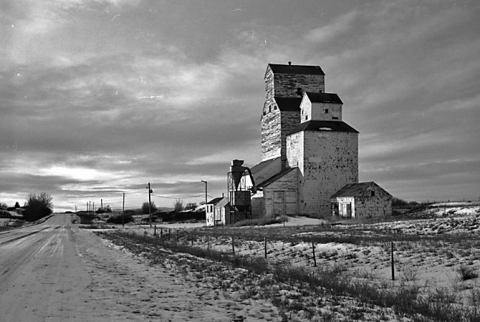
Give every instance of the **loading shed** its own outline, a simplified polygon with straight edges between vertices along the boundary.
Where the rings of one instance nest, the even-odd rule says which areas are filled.
[[[224,197],[219,197],[213,199],[206,204],[206,226],[221,226],[230,224],[230,206],[228,198]]]
[[[371,218],[376,217],[391,216],[392,212],[392,195],[378,185],[374,182],[364,182],[360,183],[356,183],[348,184],[330,197],[332,213],[332,216],[347,218]]]

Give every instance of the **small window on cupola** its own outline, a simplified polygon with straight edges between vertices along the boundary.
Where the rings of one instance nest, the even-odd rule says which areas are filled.
[[[329,109],[324,109],[325,114],[328,114],[329,113]]]

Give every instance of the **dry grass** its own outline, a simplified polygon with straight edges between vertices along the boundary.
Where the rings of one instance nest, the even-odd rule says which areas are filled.
[[[394,307],[395,311],[412,316],[419,315],[415,320],[420,321],[431,319],[438,321],[478,321],[480,317],[480,312],[469,306],[458,305],[458,295],[453,291],[445,287],[439,287],[428,289],[415,283],[418,273],[415,269],[406,267],[403,271],[403,280],[400,284],[392,282],[366,279],[366,275],[358,274],[352,274],[345,265],[339,265],[315,267],[296,266],[274,263],[270,263],[263,258],[240,255],[192,246],[178,242],[176,238],[170,241],[157,238],[128,233],[116,232],[109,237],[115,236],[120,239],[129,239],[137,242],[137,247],[159,247],[168,249],[174,252],[188,253],[197,257],[211,259],[215,261],[246,269],[263,276],[268,275],[272,277],[261,282],[261,288],[252,286],[245,289],[241,296],[245,298],[268,298],[277,306],[286,311],[302,311],[305,315],[313,317],[317,312],[307,303],[291,297],[287,299],[273,289],[279,283],[294,285],[300,284],[305,292],[323,297],[330,296],[337,297],[348,296],[356,299],[363,303],[385,307]],[[201,271],[204,267],[204,263],[192,260],[189,265]],[[471,292],[471,302],[477,303],[480,297],[477,292]],[[364,314],[359,311],[351,311],[352,318],[360,317]],[[297,295],[302,298],[307,294],[301,294]],[[157,261],[160,256],[153,256]]]

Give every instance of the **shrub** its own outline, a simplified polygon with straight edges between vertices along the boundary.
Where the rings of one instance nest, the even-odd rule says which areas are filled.
[[[28,199],[26,208],[24,212],[24,218],[28,221],[34,221],[50,215],[52,212],[53,205],[52,201],[52,197],[48,194],[44,192],[37,195],[31,193]]]
[[[122,224],[122,214],[116,214],[112,216],[111,216],[107,219],[107,223]],[[127,223],[135,221],[131,213],[125,213],[123,216],[123,223]]]
[[[459,273],[461,280],[465,281],[467,280],[474,279],[478,277],[478,273],[476,271],[473,267],[469,267],[465,265],[462,264],[457,270],[458,274]]]
[[[142,205],[142,213],[145,214],[149,214],[151,210],[151,212],[152,214],[156,212],[157,210],[157,208],[154,202],[153,201],[150,203],[150,207],[149,209],[149,204],[148,202],[144,202]]]
[[[174,211],[176,212],[180,212],[184,209],[183,200],[179,199],[176,199],[174,203]]]

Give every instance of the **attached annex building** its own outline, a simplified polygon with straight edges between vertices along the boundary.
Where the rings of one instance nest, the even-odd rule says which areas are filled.
[[[332,216],[331,196],[348,184],[358,183],[358,136],[359,132],[342,120],[343,102],[337,94],[325,92],[325,74],[319,66],[289,65],[269,64],[265,74],[265,101],[261,118],[262,152],[262,162],[251,168],[257,187],[261,191],[252,197],[252,212],[260,216],[265,215],[302,214],[323,217]]]

